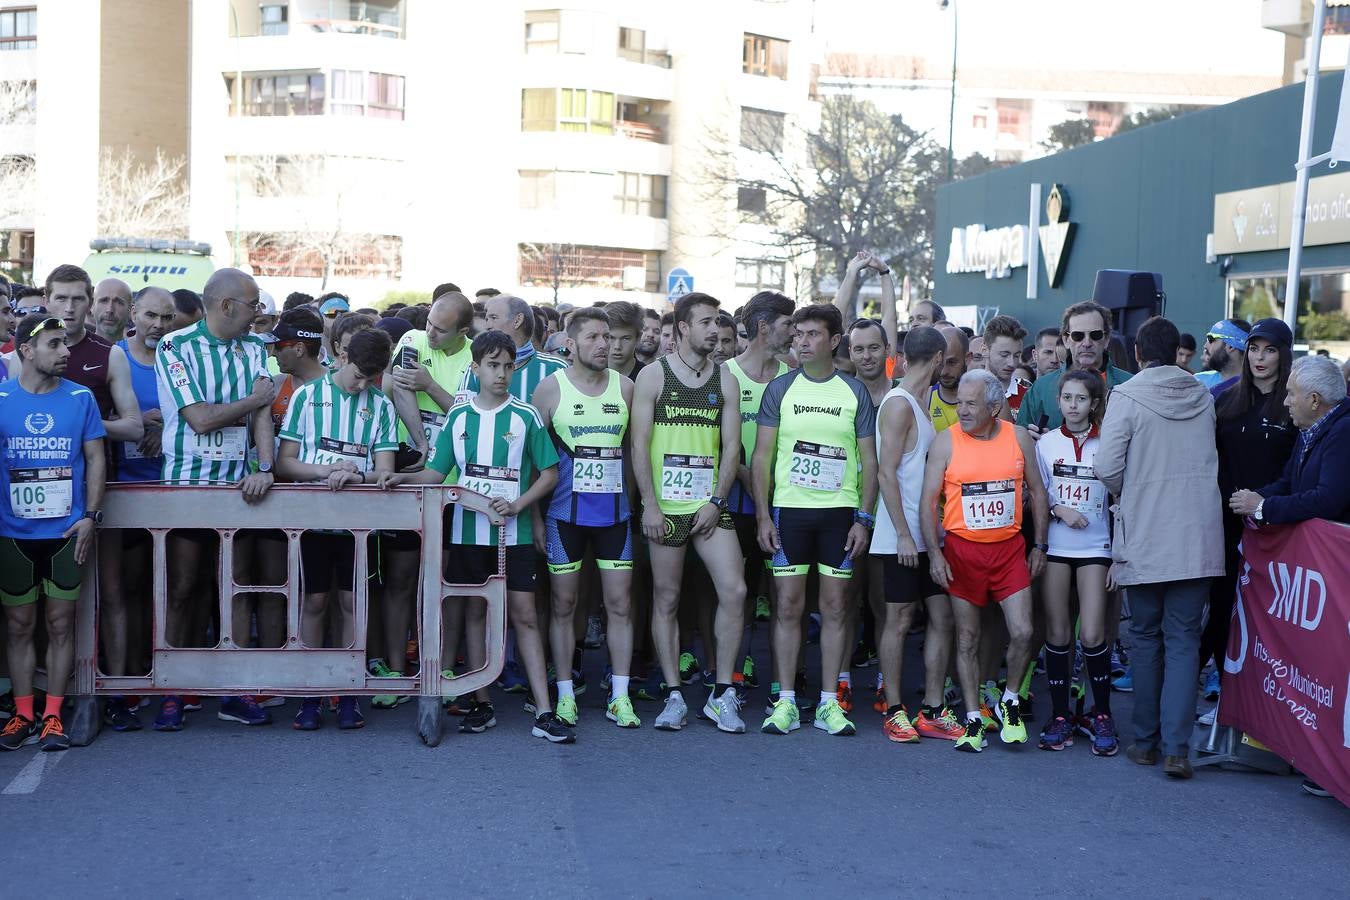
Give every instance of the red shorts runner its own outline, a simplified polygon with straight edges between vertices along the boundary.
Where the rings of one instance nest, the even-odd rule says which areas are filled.
[[[1026,543],[1020,534],[1002,541],[990,543],[974,542],[949,533],[945,537],[943,554],[952,572],[947,592],[954,598],[959,598],[979,607],[985,606],[990,602],[999,602],[1030,586],[1031,580],[1025,557]]]

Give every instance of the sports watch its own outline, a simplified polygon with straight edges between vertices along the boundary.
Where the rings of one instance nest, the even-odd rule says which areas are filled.
[[[725,497],[711,496],[708,502],[710,502],[722,512],[729,512],[729,505],[728,501]]]
[[[90,519],[96,526],[102,525],[104,520],[104,515],[101,510],[86,510],[82,518]]]

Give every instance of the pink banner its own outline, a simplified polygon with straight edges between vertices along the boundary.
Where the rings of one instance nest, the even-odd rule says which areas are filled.
[[[1311,520],[1297,525],[1246,529],[1242,541],[1243,560],[1229,637],[1219,721],[1251,735],[1350,807],[1350,635],[1350,527],[1322,520]]]

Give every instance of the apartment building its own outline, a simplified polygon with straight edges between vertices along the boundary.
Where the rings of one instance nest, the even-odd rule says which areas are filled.
[[[103,147],[126,148],[143,162],[161,153],[187,158],[188,239],[211,244],[215,264],[251,268],[275,294],[333,288],[370,302],[395,289],[427,290],[441,282],[519,290],[534,301],[625,298],[663,305],[672,268],[690,272],[696,288],[734,300],[766,287],[804,294],[808,261],[785,259],[762,221],[763,200],[737,188],[736,177],[792,153],[816,118],[811,79],[819,61],[811,37],[811,0],[702,0],[676,8],[643,0],[594,0],[578,8],[508,0],[485,5],[409,0],[84,0],[0,0],[0,83],[28,85],[31,110],[7,117],[0,105],[0,157],[36,160],[36,202],[12,215],[0,204],[0,255],[41,274],[57,262],[83,258],[96,231],[98,154]],[[62,127],[97,120],[98,130]]]

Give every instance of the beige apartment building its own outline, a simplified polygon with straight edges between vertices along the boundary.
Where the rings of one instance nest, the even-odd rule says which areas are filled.
[[[676,7],[643,0],[597,0],[572,8],[506,0],[482,4],[415,0],[78,0],[0,0],[0,81],[35,87],[28,109],[7,121],[0,106],[0,157],[35,161],[35,201],[27,211],[0,209],[1,265],[43,273],[58,262],[84,258],[98,225],[98,159],[104,147],[149,162],[157,153],[186,159],[186,238],[211,244],[215,264],[250,267],[273,293],[343,289],[364,305],[395,289],[426,291],[443,282],[520,291],[535,301],[627,298],[661,306],[673,268],[690,272],[693,287],[738,304],[753,291],[771,287],[806,296],[810,260],[787,260],[760,219],[763,199],[737,187],[736,178],[793,151],[816,118],[812,79],[820,60],[813,41],[810,0],[699,0]]]

